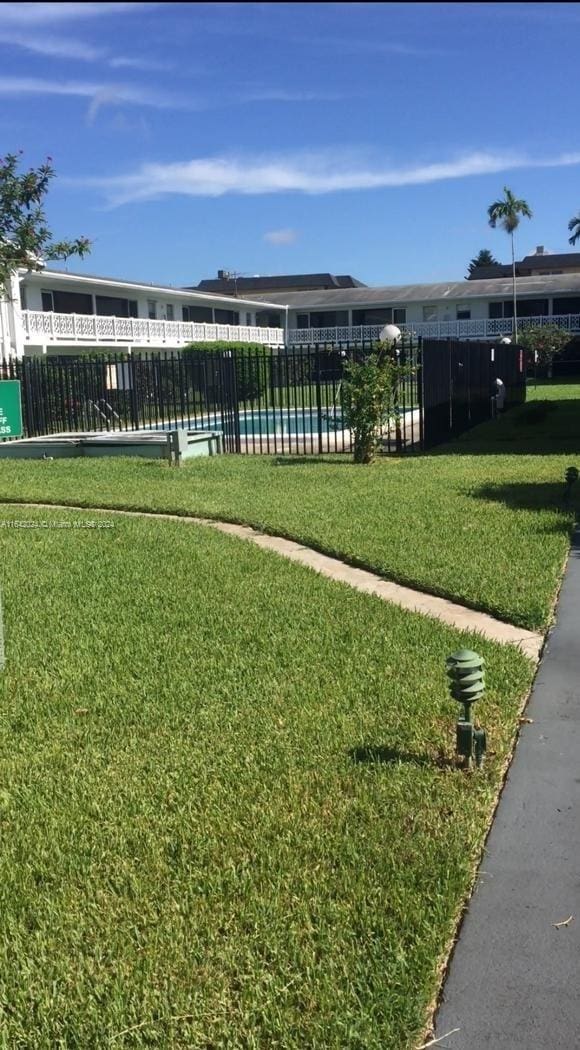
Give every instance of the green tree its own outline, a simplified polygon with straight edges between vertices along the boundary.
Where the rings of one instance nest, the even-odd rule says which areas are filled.
[[[367,464],[371,462],[380,446],[385,429],[394,422],[398,428],[400,421],[398,404],[401,384],[412,371],[412,366],[399,364],[395,343],[387,341],[377,343],[372,352],[361,359],[348,362],[345,366],[345,379],[342,386],[342,413],[347,426],[353,433],[354,463]]]
[[[11,276],[19,269],[42,270],[47,261],[69,258],[74,255],[82,257],[90,251],[90,242],[85,236],[72,240],[55,241],[49,228],[43,207],[50,181],[55,176],[51,158],[37,168],[19,172],[20,154],[9,154],[0,159],[0,291],[7,292]]]
[[[580,213],[569,220],[568,226],[568,230],[573,234],[569,239],[569,244],[574,245],[580,238]]]
[[[468,266],[468,273],[465,279],[469,279],[477,268],[485,266],[497,265],[498,261],[488,249],[481,249],[476,257],[471,260]]]
[[[514,340],[517,339],[517,297],[515,259],[514,234],[520,222],[520,217],[532,218],[532,212],[527,202],[522,199],[517,199],[508,187],[504,187],[504,197],[497,200],[488,207],[488,215],[489,225],[494,229],[498,224],[511,238],[513,288],[513,302],[514,306],[513,327]]]
[[[520,345],[533,354],[537,363],[546,368],[549,376],[551,376],[554,357],[563,351],[571,340],[570,333],[554,325],[532,326],[521,332],[518,341]]]

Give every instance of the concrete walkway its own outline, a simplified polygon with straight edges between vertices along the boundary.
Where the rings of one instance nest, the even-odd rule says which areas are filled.
[[[533,660],[538,660],[543,642],[543,635],[498,620],[487,614],[472,610],[443,598],[427,594],[386,580],[371,572],[353,567],[336,558],[325,555],[294,541],[261,532],[251,527],[198,517],[171,514],[40,503],[15,503],[8,501],[3,505],[63,510],[75,510],[117,515],[144,517],[184,522],[206,526],[235,537],[252,542],[285,558],[307,567],[329,578],[407,609],[441,621],[460,630],[473,632],[498,642],[517,646]]]
[[[534,722],[524,725],[488,841],[477,885],[453,954],[436,1023],[436,1037],[460,1029],[437,1045],[450,1050],[575,1050],[580,1046],[580,528],[575,535],[557,611],[557,624],[550,633],[526,715]]]

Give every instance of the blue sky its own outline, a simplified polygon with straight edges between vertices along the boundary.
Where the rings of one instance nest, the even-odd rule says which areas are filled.
[[[23,163],[32,167],[51,155],[57,172],[46,208],[56,236],[88,236],[94,241],[91,256],[70,269],[175,284],[194,283],[223,267],[244,274],[329,271],[352,274],[371,284],[461,279],[469,259],[485,246],[504,262],[510,253],[507,236],[486,226],[486,208],[508,186],[529,202],[535,216],[518,233],[519,256],[542,244],[553,251],[567,249],[567,222],[580,208],[580,146],[576,68],[580,30],[580,4],[375,4],[2,3],[0,14],[0,124],[3,152],[24,151]]]

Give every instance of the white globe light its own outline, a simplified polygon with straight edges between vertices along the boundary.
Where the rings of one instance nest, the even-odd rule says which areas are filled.
[[[396,325],[388,324],[382,328],[379,337],[380,341],[395,343],[401,339],[401,330]]]
[[[505,345],[507,344],[511,344],[512,341],[510,337],[505,336],[500,339],[500,343]]]

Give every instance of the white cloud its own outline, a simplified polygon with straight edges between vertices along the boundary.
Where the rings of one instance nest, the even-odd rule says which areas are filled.
[[[550,158],[536,159],[517,153],[473,152],[447,161],[398,168],[341,151],[321,153],[304,153],[275,157],[249,158],[231,156],[202,158],[178,163],[147,163],[133,173],[99,179],[83,180],[84,184],[102,187],[112,205],[173,195],[217,197],[227,194],[253,195],[294,192],[310,194],[322,194],[341,191],[399,187],[504,172],[517,169],[580,165],[580,153],[563,154]]]
[[[295,243],[298,238],[298,233],[295,229],[289,228],[280,229],[269,231],[265,233],[263,239],[267,242],[273,245],[290,245]]]
[[[128,84],[108,84],[80,81],[55,81],[31,77],[0,77],[0,97],[4,96],[51,95],[87,98],[93,100],[88,114],[93,119],[97,110],[106,103],[122,103],[142,105],[160,109],[173,108],[183,108],[183,101],[166,93]]]
[[[3,24],[26,26],[41,25],[78,20],[84,20],[107,15],[136,11],[146,8],[159,7],[158,3],[124,2],[88,2],[84,3],[72,2],[24,2],[12,3],[1,4],[1,16]]]
[[[146,58],[136,57],[126,57],[120,56],[109,59],[108,64],[111,68],[123,68],[154,72],[155,71],[161,72],[171,70],[173,67],[171,63]]]
[[[68,58],[84,61],[94,61],[101,60],[106,54],[103,50],[81,41],[70,38],[56,37],[50,35],[0,29],[0,43],[18,47],[31,52],[51,57]]]

